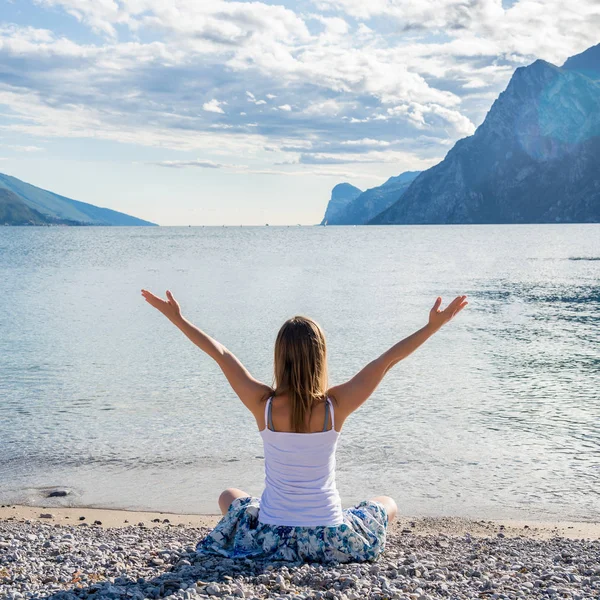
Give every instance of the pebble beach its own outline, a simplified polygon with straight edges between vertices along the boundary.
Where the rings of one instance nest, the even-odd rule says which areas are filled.
[[[1,600],[98,598],[143,600],[167,597],[184,600],[199,598],[315,600],[329,599],[348,600],[372,599],[425,600],[441,598],[467,599],[567,598],[583,600],[600,598],[600,523],[555,523],[480,521],[451,518],[401,518],[389,528],[385,551],[376,562],[331,565],[258,562],[246,559],[235,560],[195,555],[195,545],[219,519],[214,515],[179,515],[73,508],[51,509],[5,506],[0,509],[0,596]]]

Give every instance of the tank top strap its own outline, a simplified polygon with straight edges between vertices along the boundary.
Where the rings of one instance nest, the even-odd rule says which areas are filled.
[[[329,413],[329,403],[327,402],[325,406],[325,416],[323,430],[321,431],[325,432],[327,429]]]
[[[272,422],[272,402],[273,396],[270,396],[267,401],[265,407],[265,425],[267,429],[270,429],[274,431],[274,428]]]
[[[327,397],[327,408],[330,408],[331,418],[331,427],[332,431],[335,428],[334,413],[333,403],[331,401],[329,397]],[[327,420],[327,415],[326,418]]]

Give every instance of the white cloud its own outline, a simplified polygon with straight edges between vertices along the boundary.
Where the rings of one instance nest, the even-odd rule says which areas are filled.
[[[116,37],[116,32],[115,25],[129,22],[129,18],[127,12],[122,10],[116,0],[64,0],[34,0],[38,4],[49,6],[62,6],[68,13],[79,21],[89,25],[96,33],[103,33],[111,37]]]
[[[381,179],[379,175],[370,173],[353,171],[352,173],[340,171],[329,167],[325,164],[319,166],[315,164],[315,168],[307,168],[307,166],[298,162],[289,162],[285,164],[286,168],[279,169],[269,168],[268,169],[252,167],[247,165],[214,163],[213,161],[197,159],[198,160],[182,160],[162,161],[152,162],[146,164],[176,169],[195,168],[222,169],[236,173],[250,175],[266,175],[300,177],[313,176],[349,179],[349,178],[356,179],[357,178],[377,181]]]
[[[334,153],[302,153],[297,158],[297,162],[301,164],[317,165],[338,164],[367,164],[371,163],[380,164],[388,163],[393,164],[413,164],[415,169],[419,170],[427,168],[437,163],[441,160],[440,156],[425,159],[417,158],[413,153],[395,150],[389,151],[374,150],[369,152],[352,154],[353,153],[342,154]]]
[[[309,176],[328,177],[337,180],[343,179],[345,180],[350,179],[354,180],[359,179],[364,179],[376,181],[381,181],[381,176],[377,174],[355,171],[350,172],[335,170],[325,167],[318,169],[306,169],[303,165],[299,165],[296,170],[274,169],[248,169],[240,172],[248,174],[283,176],[294,176],[305,177]]]
[[[246,91],[247,101],[252,103],[256,105],[264,105],[268,102],[262,99],[257,99],[255,95],[252,92]],[[271,95],[267,95],[268,98]]]
[[[458,111],[449,109],[436,105],[431,105],[423,109],[424,112],[430,112],[440,117],[453,127],[454,131],[460,136],[464,137],[472,135],[475,131],[476,127],[470,120]]]
[[[222,104],[227,104],[224,102],[220,102],[215,99],[213,99],[203,104],[203,110],[216,113],[224,114],[224,110],[219,106]]]
[[[475,130],[474,124],[466,117],[456,110],[450,109],[434,104],[427,104],[411,103],[396,106],[388,109],[388,114],[392,116],[403,116],[410,120],[418,128],[432,127],[434,125],[426,119],[425,115],[434,115],[440,118],[453,128],[455,133],[461,137],[472,135]]]
[[[474,77],[474,78],[464,83],[462,86],[463,89],[475,89],[484,88],[488,86],[489,84],[482,79],[477,77]]]
[[[368,26],[363,23],[359,23],[355,34],[357,38],[363,41],[371,39],[376,35],[373,29],[369,28]]]
[[[285,160],[298,154],[281,148],[299,147],[300,137],[317,147],[327,142],[348,149],[378,149],[369,159],[396,160],[394,139],[423,140],[423,150],[414,149],[413,160],[429,160],[436,142],[441,153],[458,138],[471,133],[516,67],[540,57],[560,65],[566,58],[598,42],[600,3],[594,0],[565,4],[556,0],[520,0],[505,10],[500,0],[314,0],[312,13],[264,2],[172,0],[35,0],[42,9],[62,9],[104,37],[85,44],[45,29],[14,25],[0,25],[0,63],[3,69],[0,100],[10,118],[3,121],[3,129],[32,136],[106,139],[203,153],[207,148],[224,156],[259,155],[267,145],[277,149],[274,160]],[[278,110],[263,109],[278,97]],[[286,114],[293,106],[294,120]]]
[[[209,160],[202,160],[198,159],[196,160],[170,160],[154,162],[149,164],[171,168],[177,168],[194,167],[214,169],[221,169],[226,165]]]
[[[313,14],[309,17],[318,21],[324,26],[324,35],[333,38],[342,36],[348,33],[350,28],[347,22],[343,18],[337,17],[327,17],[317,14]]]
[[[99,108],[72,103],[49,104],[39,93],[26,91],[0,83],[0,105],[10,106],[12,112],[10,121],[0,126],[0,130],[47,138],[66,138],[101,139],[150,147],[157,147],[182,151],[196,151],[200,150],[225,156],[253,155],[267,143],[267,139],[258,133],[223,132],[219,140],[218,148],[215,148],[215,133],[208,128],[204,131],[185,127],[170,127],[168,118],[164,123],[148,123],[145,114],[130,113],[124,121],[122,113],[105,107]]]
[[[433,31],[442,31],[453,39],[448,43],[422,44],[450,50],[453,41],[471,45],[473,50],[495,47],[494,54],[504,56],[515,62],[524,59],[528,62],[537,57],[560,64],[569,56],[598,43],[598,30],[600,26],[600,4],[595,0],[580,0],[568,4],[560,0],[518,0],[505,9],[501,0],[379,0],[313,0],[313,5],[322,10],[336,10],[362,20],[367,20],[377,17],[395,21],[400,27],[413,33]],[[361,22],[358,31],[364,31],[365,24]]]
[[[407,28],[425,28],[438,29],[442,28],[457,29],[467,27],[473,20],[490,19],[497,18],[502,12],[501,0],[428,0],[424,2],[420,0],[371,0],[367,2],[363,0],[314,0],[314,4],[323,9],[337,8],[359,19],[368,19],[379,16],[396,19]]]
[[[125,25],[133,31],[144,29],[154,29],[168,34],[202,42],[206,41],[223,45],[244,45],[252,39],[262,41],[286,38],[290,40],[306,41],[310,37],[304,21],[291,10],[281,6],[272,6],[259,1],[250,3],[221,0],[200,1],[188,0],[103,0],[35,0],[38,4],[63,7],[67,12],[96,31],[114,38],[117,34],[116,25]]]
[[[381,140],[377,140],[373,139],[364,138],[359,140],[347,140],[341,142],[342,145],[353,146],[361,146],[386,147],[391,145],[391,142]]]
[[[32,145],[9,145],[4,147],[10,148],[17,151],[24,152],[38,152],[44,150],[44,148],[38,146]]]
[[[343,105],[336,100],[331,99],[320,102],[314,103],[309,104],[303,111],[304,114],[309,115],[313,115],[330,116],[339,114],[343,109]]]

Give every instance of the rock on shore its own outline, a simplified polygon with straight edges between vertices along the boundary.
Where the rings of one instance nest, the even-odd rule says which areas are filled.
[[[591,599],[600,597],[600,540],[554,538],[543,540],[521,537],[505,537],[495,532],[489,537],[430,535],[394,532],[388,538],[386,550],[377,562],[329,566],[311,564],[270,563],[197,556],[193,550],[197,542],[209,529],[166,525],[153,528],[130,526],[118,529],[81,525],[67,526],[39,521],[0,521],[0,598],[8,600],[41,599],[63,600],[81,598],[142,600],[166,597],[184,600],[200,598],[244,598],[380,600],[387,599],[414,600],[480,598],[494,599],[549,598]]]

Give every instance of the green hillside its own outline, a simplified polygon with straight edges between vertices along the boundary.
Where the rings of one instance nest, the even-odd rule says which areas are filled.
[[[48,217],[29,207],[15,194],[9,190],[0,188],[0,225],[8,224],[9,225],[36,225],[59,224],[74,224],[74,223]]]
[[[0,224],[19,225],[31,224],[38,225],[45,224],[46,222],[43,216],[31,209],[21,201],[18,196],[6,189],[0,189]]]

